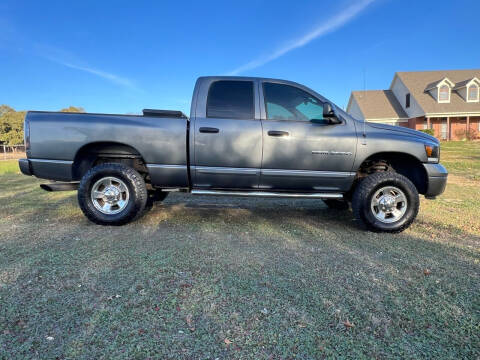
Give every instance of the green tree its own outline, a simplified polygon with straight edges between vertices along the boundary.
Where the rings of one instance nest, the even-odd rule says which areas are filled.
[[[83,113],[86,111],[81,107],[70,106],[67,108],[62,109],[59,111],[64,112]]]
[[[23,125],[26,112],[24,111],[16,111],[8,105],[0,105],[0,143],[7,145],[18,145],[23,143],[24,136],[23,129]],[[79,107],[70,106],[59,111],[63,112],[68,112],[81,113],[86,111],[83,108]]]
[[[0,141],[7,145],[18,145],[23,143],[23,122],[25,117],[26,111],[21,111],[17,112],[10,108],[12,111],[7,111],[0,115]]]
[[[2,105],[0,105],[0,116],[1,116],[6,113],[9,112],[14,112],[15,110],[9,106],[4,104]]]

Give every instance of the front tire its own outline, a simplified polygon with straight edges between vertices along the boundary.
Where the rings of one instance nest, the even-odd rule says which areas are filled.
[[[414,184],[406,177],[394,172],[388,171],[375,173],[364,178],[357,186],[354,192],[352,202],[352,208],[355,218],[360,221],[370,230],[378,232],[383,232],[398,233],[408,228],[415,219],[418,213],[419,207],[419,197],[418,192]]]
[[[94,167],[87,172],[80,181],[78,192],[78,201],[81,209],[85,216],[91,221],[97,224],[104,225],[123,225],[141,216],[145,208],[147,201],[147,190],[143,177],[134,169],[125,165],[116,163],[106,163]]]

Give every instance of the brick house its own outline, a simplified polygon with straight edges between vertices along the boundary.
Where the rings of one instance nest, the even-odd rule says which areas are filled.
[[[467,137],[472,138],[480,136],[480,69],[472,70],[396,72],[388,90],[352,91],[346,111],[355,118],[407,127],[419,130],[424,129],[433,129],[436,137],[443,140],[460,140]]]

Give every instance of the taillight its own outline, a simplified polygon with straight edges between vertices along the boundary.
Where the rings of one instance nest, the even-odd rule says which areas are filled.
[[[28,119],[28,112],[25,117],[24,124],[24,140],[25,150],[27,154],[27,158],[28,157],[30,149],[30,122]]]

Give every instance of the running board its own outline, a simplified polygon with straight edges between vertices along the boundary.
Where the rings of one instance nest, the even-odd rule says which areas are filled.
[[[70,191],[77,190],[80,183],[76,182],[65,183],[57,182],[53,182],[55,183],[41,184],[40,183],[40,188],[44,190],[49,192],[58,191]]]
[[[324,199],[343,199],[343,193],[295,193],[275,192],[253,191],[232,191],[210,190],[193,190],[190,192],[194,195],[216,195],[229,196],[252,197],[257,197],[280,198],[301,198]]]

